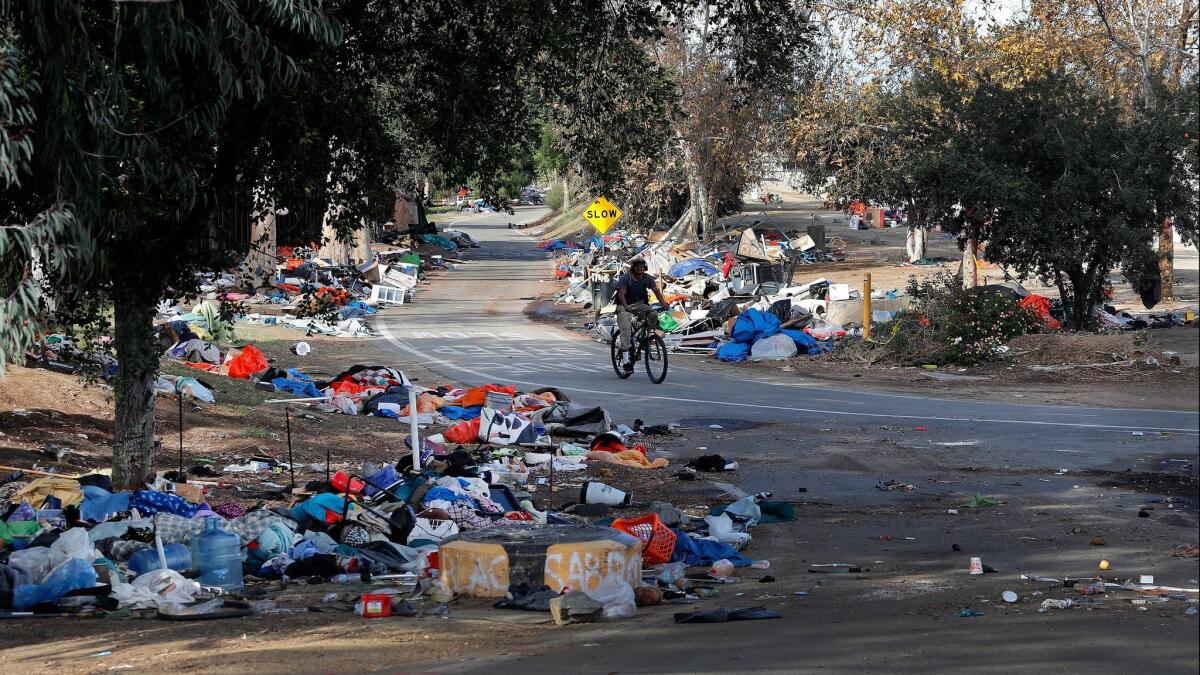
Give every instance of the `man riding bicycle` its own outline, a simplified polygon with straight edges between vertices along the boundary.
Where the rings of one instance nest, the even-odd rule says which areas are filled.
[[[648,265],[644,259],[635,259],[630,266],[630,271],[619,276],[614,285],[616,290],[617,320],[619,331],[619,346],[622,366],[628,368],[632,366],[630,353],[632,348],[631,339],[633,331],[633,317],[637,316],[657,330],[658,324],[658,312],[651,308],[649,301],[649,293],[653,292],[658,299],[662,300],[662,294],[657,287],[655,277],[647,273]]]

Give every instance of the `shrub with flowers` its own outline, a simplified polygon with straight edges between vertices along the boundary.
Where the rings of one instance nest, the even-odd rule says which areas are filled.
[[[919,282],[914,276],[910,278],[908,292],[914,299],[914,306],[898,313],[889,325],[880,326],[872,332],[876,335],[891,335],[883,344],[889,358],[911,365],[976,364],[996,360],[1002,351],[1001,347],[1016,336],[1042,331],[1043,323],[1034,312],[1021,306],[1009,294],[979,289],[963,290],[956,278],[948,274],[942,274]]]

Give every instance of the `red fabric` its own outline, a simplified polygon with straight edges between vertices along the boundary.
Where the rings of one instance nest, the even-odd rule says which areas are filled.
[[[248,378],[255,373],[266,370],[269,366],[266,357],[253,345],[247,345],[238,355],[226,363],[228,376],[233,378],[240,379]]]
[[[1061,323],[1050,314],[1050,300],[1043,296],[1031,293],[1019,302],[1020,306],[1031,310],[1040,317],[1048,328],[1053,329],[1061,329]]]
[[[298,258],[290,258],[285,261],[286,270],[293,270],[303,265],[306,262],[302,259]]]
[[[481,419],[477,418],[476,419],[462,422],[444,432],[443,437],[448,441],[453,443],[462,444],[476,443]]]
[[[203,362],[185,362],[185,365],[192,368],[204,371],[214,371],[219,367],[214,365]]]
[[[515,396],[516,391],[515,386],[510,385],[486,384],[479,387],[469,389],[458,404],[460,407],[467,407],[479,405],[484,405],[486,394],[491,391],[504,393]]]
[[[724,264],[722,268],[722,275],[727,278],[732,268],[736,263],[736,259],[731,252],[727,252],[726,255]]]
[[[351,299],[349,292],[343,289],[325,287],[317,291],[316,296],[320,298],[328,297],[332,303],[339,305],[346,305]]]
[[[627,449],[625,445],[613,439],[605,439],[591,447],[591,451],[599,451],[608,452],[613,454],[617,454],[626,450]]]
[[[332,383],[330,386],[336,394],[345,395],[357,395],[362,393],[366,390],[372,388],[380,388],[376,385],[362,385],[349,379],[345,379]]]
[[[290,284],[281,283],[277,283],[275,288],[277,288],[291,294],[300,294],[301,290],[298,286]]]

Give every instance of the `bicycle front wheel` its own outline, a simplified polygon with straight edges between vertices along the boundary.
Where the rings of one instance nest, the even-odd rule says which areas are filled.
[[[667,350],[663,339],[655,334],[651,334],[645,341],[644,362],[647,373],[651,381],[656,384],[661,383],[666,379],[668,364]]]

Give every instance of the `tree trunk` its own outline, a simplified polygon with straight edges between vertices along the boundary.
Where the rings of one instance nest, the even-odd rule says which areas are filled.
[[[1163,222],[1158,238],[1159,270],[1161,285],[1162,302],[1173,301],[1173,283],[1174,279],[1173,264],[1174,253],[1173,226],[1171,219],[1167,218]]]
[[[571,206],[570,189],[570,183],[569,179],[570,169],[564,171],[562,176],[563,194],[563,199],[562,210],[564,213],[570,210]]]
[[[113,452],[113,485],[116,490],[138,489],[154,478],[155,468],[153,459],[155,434],[154,397],[153,387],[159,363],[158,348],[153,338],[152,321],[154,313],[153,303],[143,303],[131,298],[118,295],[114,300],[114,342],[119,363],[115,384],[115,442]]]
[[[974,288],[978,286],[978,242],[973,227],[963,252],[962,273],[963,277],[962,281],[964,289]]]

